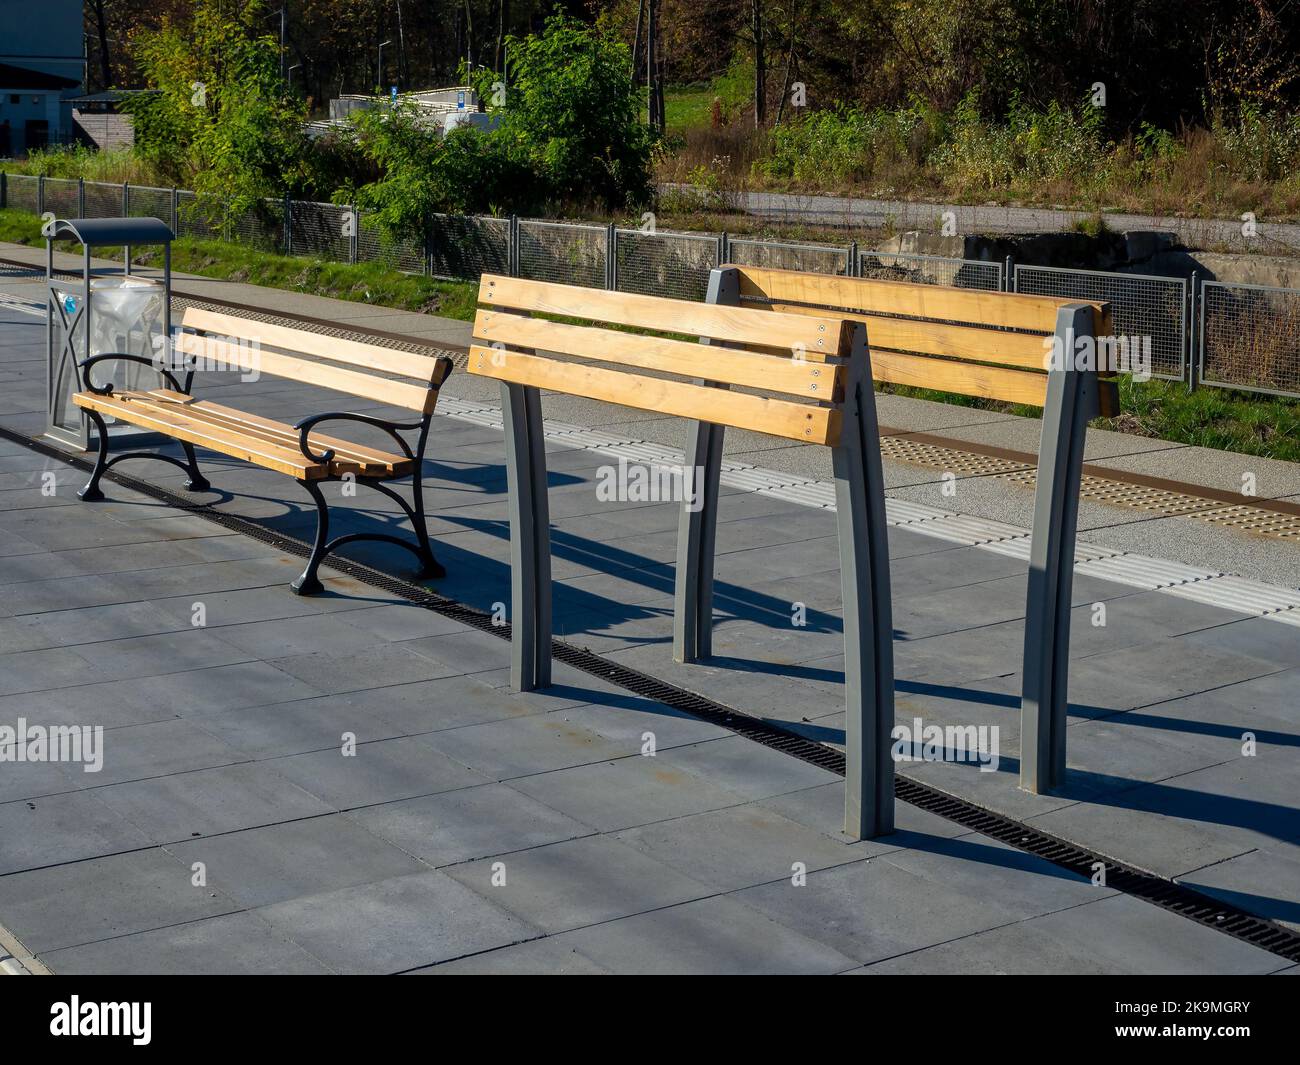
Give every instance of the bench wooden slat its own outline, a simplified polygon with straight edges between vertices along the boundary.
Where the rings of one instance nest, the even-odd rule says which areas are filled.
[[[547,389],[624,406],[735,427],[799,441],[833,445],[840,439],[841,414],[838,409],[732,392],[683,382],[655,378],[472,344],[468,366],[472,373],[521,385]]]
[[[1063,299],[1054,297],[953,288],[915,283],[808,274],[794,271],[745,267],[738,267],[741,297],[803,303],[824,313],[833,308],[852,316],[852,311],[880,311],[913,317],[1014,328],[1049,334],[1055,331],[1057,309],[1070,303],[1089,303],[1101,307],[1094,301]]]
[[[204,447],[303,480],[321,479],[330,472],[325,464],[310,462],[300,451],[292,450],[244,433],[238,433],[189,415],[175,406],[164,406],[156,402],[143,402],[113,395],[103,396],[82,392],[73,396],[76,406],[95,410],[141,427],[161,432],[171,437]]]
[[[439,359],[384,347],[245,318],[230,314],[190,307],[184,313],[183,326],[211,334],[256,340],[258,344],[319,357],[335,362],[404,376],[426,383],[436,378]]]
[[[490,343],[502,343],[512,348],[538,348],[601,361],[817,399],[833,399],[841,368],[821,362],[798,361],[788,356],[767,355],[723,347],[597,328],[571,325],[495,311],[479,309],[474,326],[474,339]]]
[[[1025,371],[873,349],[871,355],[873,376],[877,381],[1042,407],[1045,401],[1048,375]]]
[[[165,406],[170,404],[194,416],[263,438],[270,442],[298,451],[300,434],[293,426],[165,389],[156,389],[145,394]],[[360,445],[313,430],[310,436],[310,445],[317,453],[330,448],[337,454],[330,465],[337,471],[345,465],[358,467],[362,476],[401,476],[411,471],[414,464],[403,456]]]
[[[799,316],[776,313],[765,319],[756,319],[745,309],[661,297],[593,289],[484,274],[480,285],[479,302],[495,308],[550,314],[656,331],[678,333],[736,343],[805,351],[812,353],[830,354],[838,351],[844,326],[843,315]]]
[[[437,402],[437,389],[383,378],[322,363],[318,363],[262,349],[253,349],[214,337],[180,333],[176,342],[177,349],[185,353],[220,362],[224,366],[287,378],[427,414],[432,412]]]
[[[930,355],[938,355],[1045,371],[1050,351],[1044,344],[1045,336],[938,322],[896,318],[867,312],[858,316],[867,323],[868,344],[873,350],[880,348]],[[781,301],[768,304],[746,302],[747,307],[769,306],[787,313],[822,314],[822,310]]]

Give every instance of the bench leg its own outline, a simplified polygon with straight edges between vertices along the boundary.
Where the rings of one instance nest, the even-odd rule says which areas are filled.
[[[195,492],[207,491],[211,487],[209,482],[201,473],[198,466],[196,453],[192,444],[182,441],[181,444],[186,456],[189,479],[185,485],[186,489]]]
[[[675,589],[673,654],[676,661],[688,664],[711,657],[713,579],[718,495],[724,436],[724,427],[696,421],[686,454],[684,473],[692,477],[699,508],[692,511],[684,502],[679,523],[677,564],[675,574]]]
[[[435,556],[427,529],[423,500],[422,471],[418,464],[412,479],[412,494],[413,504],[411,521],[419,546],[419,555],[422,567],[417,576],[422,579],[439,579],[446,576],[446,570]]]
[[[516,690],[527,691],[550,686],[552,626],[549,521],[545,448],[539,391],[535,388],[503,382],[502,389],[506,444],[511,543],[511,681]]]
[[[1078,505],[1087,423],[1100,410],[1094,374],[1072,368],[1055,370],[1049,374],[1039,458],[1026,604],[1026,622],[1022,676],[1020,788],[1037,794],[1061,787],[1065,779],[1070,619]],[[1073,340],[1093,334],[1092,309],[1077,305],[1060,309],[1056,334],[1068,358],[1074,358]]]
[[[894,826],[894,765],[892,757],[892,731],[894,726],[892,626],[887,528],[875,409],[862,326],[858,326],[862,346],[855,343],[853,371],[847,384],[842,440],[833,450],[842,587],[845,656],[846,760],[845,833],[856,838],[868,838],[891,832]]]
[[[318,523],[313,548],[304,572],[290,585],[292,592],[302,596],[318,594],[324,590],[317,576],[317,571],[326,553],[326,548],[329,541],[329,506],[317,481],[299,480],[299,484],[310,494],[316,505],[318,516]]]
[[[108,466],[109,435],[106,424],[98,411],[86,409],[85,413],[96,427],[98,448],[96,462],[89,481],[78,493],[79,499],[89,502],[104,500],[104,495],[98,484]]]

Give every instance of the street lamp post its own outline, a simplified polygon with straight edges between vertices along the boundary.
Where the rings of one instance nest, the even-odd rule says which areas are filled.
[[[390,39],[379,44],[378,49],[377,74],[377,86],[382,92],[383,82],[383,75],[382,58],[384,46],[393,44]]]

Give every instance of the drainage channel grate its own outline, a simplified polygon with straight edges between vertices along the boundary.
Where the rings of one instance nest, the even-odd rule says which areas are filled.
[[[1182,885],[1101,855],[898,773],[894,793],[900,800],[1089,879],[1099,863],[1104,866],[1106,886],[1141,899],[1294,962],[1300,962],[1300,934]],[[840,775],[846,772],[844,752],[801,736],[781,726],[606,659],[558,639],[553,644],[553,658],[607,682],[719,726],[745,738]],[[491,615],[359,562],[336,556],[328,563],[331,569],[505,641],[510,638],[510,625],[495,625]],[[310,546],[243,517],[213,510],[159,486],[110,470],[105,478],[168,505],[203,517],[218,525],[306,559]],[[91,462],[1,426],[0,437],[89,473]]]

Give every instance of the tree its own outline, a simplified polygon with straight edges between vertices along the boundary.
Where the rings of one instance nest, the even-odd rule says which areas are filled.
[[[508,155],[524,160],[552,202],[568,204],[597,204],[614,209],[647,203],[651,199],[650,158],[656,135],[639,121],[639,97],[627,78],[632,59],[627,46],[612,35],[558,12],[547,20],[542,34],[509,38],[509,80],[493,111],[500,124],[492,135],[508,145]],[[493,73],[483,70],[474,76],[475,86],[484,100],[496,97]]]
[[[126,103],[134,118],[137,150],[172,179],[206,197],[227,218],[239,215],[264,197],[297,190],[310,181],[310,151],[304,128],[306,105],[291,94],[279,75],[280,61],[277,38],[266,33],[262,0],[246,0],[234,5],[216,0],[196,0],[189,22],[166,19],[157,30],[142,29],[131,37],[131,53],[148,86],[157,92],[135,96]]]

